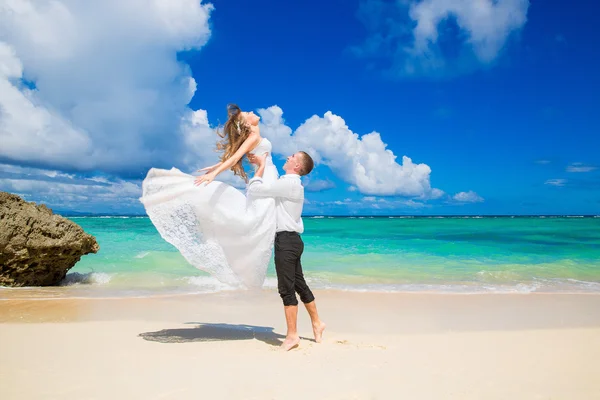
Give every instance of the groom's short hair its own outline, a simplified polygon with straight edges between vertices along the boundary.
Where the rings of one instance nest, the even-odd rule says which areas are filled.
[[[303,151],[298,151],[301,156],[302,164],[299,173],[302,176],[306,175],[310,173],[314,167],[314,162],[311,156],[305,152]]]

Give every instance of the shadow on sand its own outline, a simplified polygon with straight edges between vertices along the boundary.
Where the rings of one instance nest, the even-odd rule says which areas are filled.
[[[188,322],[188,324],[197,326],[191,328],[169,329],[159,330],[161,331],[140,333],[139,336],[146,340],[163,343],[175,343],[198,342],[246,340],[256,339],[272,346],[280,346],[285,338],[285,336],[274,332],[274,328],[239,324],[213,323],[208,323]],[[314,339],[301,338],[307,340],[312,340]]]

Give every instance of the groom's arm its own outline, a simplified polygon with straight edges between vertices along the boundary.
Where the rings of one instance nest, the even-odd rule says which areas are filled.
[[[303,186],[289,179],[281,179],[269,184],[265,184],[262,179],[265,167],[266,152],[264,155],[256,157],[257,156],[250,156],[249,158],[257,167],[254,177],[249,182],[247,186],[247,194],[256,197],[275,197],[284,198],[292,200],[299,200],[303,199]]]
[[[275,197],[284,198],[292,200],[299,200],[303,199],[303,187],[299,184],[291,179],[280,179],[270,184],[265,184],[262,179],[262,176],[258,176],[258,170],[257,173],[249,182],[247,189],[248,194],[255,197]]]

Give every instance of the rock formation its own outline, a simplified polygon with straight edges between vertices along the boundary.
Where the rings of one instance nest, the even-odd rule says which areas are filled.
[[[53,214],[52,210],[43,205],[38,205],[22,200],[19,196],[4,192],[0,192],[0,285],[9,286],[46,286],[58,284],[65,276],[68,271],[80,260],[81,256],[91,253],[97,253],[99,246],[94,237],[85,233],[79,225],[61,216]]]

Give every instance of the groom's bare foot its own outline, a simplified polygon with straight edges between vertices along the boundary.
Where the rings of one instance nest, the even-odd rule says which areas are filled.
[[[320,343],[321,343],[322,339],[322,334],[326,327],[326,324],[322,322],[318,323],[320,324],[313,324],[313,330],[315,341],[315,342]]]
[[[297,336],[294,336],[290,337],[286,337],[286,338],[280,347],[283,351],[288,351],[298,346],[300,342],[300,338]]]

